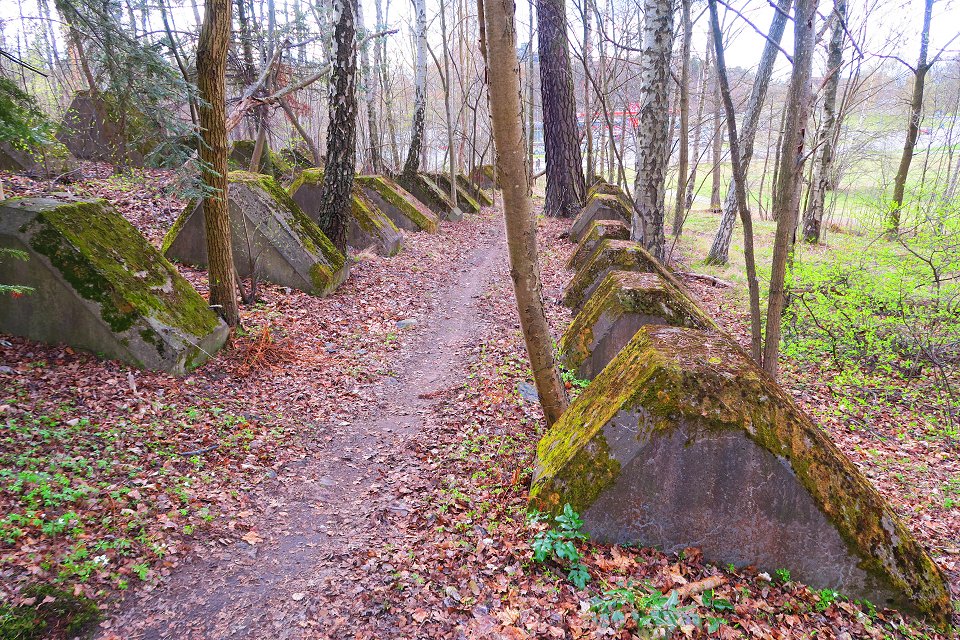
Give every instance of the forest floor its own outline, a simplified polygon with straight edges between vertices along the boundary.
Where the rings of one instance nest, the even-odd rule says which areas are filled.
[[[543,418],[534,400],[507,266],[500,212],[490,209],[432,234],[408,235],[404,252],[392,259],[363,255],[346,283],[326,300],[263,284],[260,302],[243,310],[243,330],[219,356],[183,378],[138,371],[79,352],[7,337],[0,350],[0,580],[8,606],[0,609],[0,623],[23,603],[44,606],[26,585],[52,582],[100,603],[97,638],[547,638],[635,637],[637,625],[602,616],[618,586],[632,585],[653,596],[713,576],[715,589],[679,601],[680,637],[831,638],[940,637],[920,622],[791,582],[786,572],[774,576],[707,565],[695,549],[672,556],[650,549],[581,544],[581,551],[592,580],[582,590],[569,583],[562,568],[534,562],[530,542],[547,525],[527,520],[526,498]],[[939,476],[957,460],[943,441],[889,437],[875,429],[852,431],[838,419],[823,424],[935,555],[956,589],[960,588],[960,522],[917,505],[887,464],[897,456],[926,460],[927,475]],[[69,187],[75,194],[105,196],[156,245],[185,203],[163,193],[169,176],[159,171],[121,179],[89,166],[87,179]],[[545,219],[539,224],[544,292],[556,336],[570,320],[558,301],[568,276],[561,267],[573,245],[561,237],[568,223]],[[745,325],[735,293],[692,278],[687,282],[713,314],[742,339]],[[783,383],[811,411],[835,402],[828,390],[812,387],[788,368]],[[49,186],[6,175],[4,184],[12,194],[42,193]],[[183,267],[183,274],[203,291],[204,273]],[[49,637],[63,630],[63,621],[50,617]],[[918,467],[908,481],[923,483],[926,476]]]

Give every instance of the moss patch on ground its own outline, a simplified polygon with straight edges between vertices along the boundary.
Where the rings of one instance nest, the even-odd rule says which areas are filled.
[[[24,602],[18,606],[8,604],[0,605],[0,638],[11,640],[39,640],[45,638],[74,638],[91,631],[93,626],[100,620],[101,616],[98,606],[93,601],[47,584],[37,584],[26,587],[21,593]]]

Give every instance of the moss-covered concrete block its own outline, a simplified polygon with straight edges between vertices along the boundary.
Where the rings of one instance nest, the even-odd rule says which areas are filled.
[[[631,209],[619,196],[599,193],[589,198],[586,204],[571,225],[569,236],[572,242],[578,243],[588,230],[593,222],[600,220],[620,220],[629,226],[631,219]]]
[[[469,213],[479,213],[481,207],[478,201],[465,189],[457,182],[455,189],[457,200],[457,205],[461,211]],[[443,172],[427,174],[429,178],[435,184],[449,197],[450,191],[450,183],[449,174]]]
[[[618,197],[628,207],[630,207],[630,200],[624,191],[619,186],[602,179],[600,179],[588,188],[586,196],[588,200],[595,195],[612,195]]]
[[[62,143],[56,142],[46,144],[33,148],[17,148],[9,142],[0,142],[0,169],[22,173],[31,177],[46,179],[53,178],[67,174],[77,169],[78,165],[77,161],[69,151]]]
[[[271,176],[239,171],[228,173],[228,193],[234,263],[238,273],[244,277],[256,274],[258,278],[319,296],[328,295],[347,278],[349,266],[345,256],[338,251],[313,220],[309,218]],[[165,237],[162,250],[167,257],[204,268],[208,262],[202,201],[191,201]]]
[[[139,367],[181,374],[206,360],[222,346],[229,331],[203,299],[177,271],[129,222],[109,208],[107,202],[44,198],[16,198],[0,202],[0,247],[22,251],[29,257],[25,260],[9,256],[0,256],[0,282],[33,287],[33,291],[20,297],[0,297],[0,331],[49,343],[63,343]]]
[[[391,219],[397,227],[409,231],[424,231],[435,234],[439,227],[439,219],[432,211],[394,181],[386,176],[372,176],[356,176],[355,181],[361,188],[363,193]]]
[[[297,167],[281,154],[274,152],[266,144],[261,154],[260,165],[257,173],[269,175],[275,178],[278,182],[291,178]],[[228,162],[230,171],[248,171],[253,155],[255,140],[239,140],[232,143]]]
[[[595,220],[590,226],[579,242],[575,250],[565,264],[566,270],[577,271],[594,252],[601,241],[605,239],[622,240],[628,240],[630,232],[629,226],[621,220]]]
[[[491,164],[477,165],[471,174],[471,178],[475,184],[484,189],[500,189],[499,178],[496,172],[495,167]]]
[[[463,215],[459,208],[450,200],[449,192],[445,192],[425,174],[418,174],[411,176],[401,174],[397,178],[397,183],[442,219],[455,222],[461,220]]]
[[[813,587],[834,589],[852,598],[866,598],[875,603],[923,612],[942,625],[950,618],[950,593],[938,568],[874,488],[816,425],[797,407],[792,398],[722,334],[662,326],[644,326],[574,402],[540,442],[530,497],[531,506],[547,512],[558,512],[567,502],[583,516],[585,531],[598,542],[654,546],[671,553],[691,546],[701,548],[706,559],[720,564],[753,565],[769,572],[782,568],[790,571],[792,577]]]
[[[666,325],[718,331],[717,325],[694,301],[688,292],[680,290],[657,274],[620,271],[610,271],[569,326],[559,344],[560,357],[565,367],[576,372],[580,379],[593,380],[642,327],[648,325]]]
[[[348,233],[348,244],[358,251],[373,247],[379,255],[395,256],[402,248],[404,240],[403,235],[391,219],[366,196],[361,186],[355,182],[354,186]],[[290,186],[289,191],[292,198],[306,214],[316,221],[320,205],[320,199],[324,173],[322,169],[308,169],[301,172]]]
[[[159,128],[132,104],[126,105],[126,113],[122,113],[116,97],[110,93],[100,92],[93,94],[86,90],[76,92],[69,107],[65,112],[57,130],[56,137],[76,158],[137,166],[143,166],[147,155],[155,148],[160,138]]]
[[[605,239],[600,242],[593,253],[575,274],[564,290],[562,303],[577,314],[610,271],[629,271],[647,273],[656,273],[680,290],[684,290],[683,285],[674,277],[672,273],[637,243],[630,241]]]
[[[471,180],[465,175],[461,173],[457,175],[457,180],[460,187],[474,198],[481,206],[486,207],[493,206],[493,198],[482,188]]]

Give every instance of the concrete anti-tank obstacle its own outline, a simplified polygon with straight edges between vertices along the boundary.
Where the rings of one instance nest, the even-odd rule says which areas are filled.
[[[361,186],[355,182],[353,190],[348,233],[348,245],[358,251],[373,247],[379,255],[395,256],[402,248],[404,240],[403,235],[391,219],[366,196]],[[320,207],[320,199],[324,174],[322,169],[309,169],[302,171],[289,188],[290,195],[302,211],[319,223],[316,217]]]
[[[0,247],[26,252],[27,260],[9,256],[0,257],[0,282],[31,287],[32,291],[16,298],[7,296],[0,299],[0,331],[52,344],[62,343],[144,368],[182,374],[205,361],[223,345],[229,330],[197,292],[133,226],[101,200],[87,201],[62,198],[15,198],[0,202]]]
[[[576,372],[580,379],[593,380],[642,327],[648,325],[666,325],[718,331],[717,325],[695,302],[687,292],[677,289],[676,285],[655,273],[642,273],[623,271],[610,271],[568,327],[559,344],[560,358],[565,367]]]
[[[445,192],[434,182],[428,177],[422,174],[411,176],[400,174],[396,180],[400,186],[429,208],[438,216],[444,220],[455,222],[462,220],[463,212],[450,200],[449,192]]]
[[[481,206],[477,200],[469,193],[467,189],[463,188],[458,181],[455,188],[457,199],[457,205],[460,210],[467,213],[479,213]],[[449,174],[443,173],[432,173],[427,175],[443,192],[449,196],[450,192],[450,183]]]
[[[479,165],[474,168],[470,176],[473,182],[483,189],[500,189],[499,179],[494,166],[490,164]]]
[[[478,204],[484,207],[493,206],[494,202],[492,197],[482,188],[471,180],[465,175],[460,172],[457,176],[457,180],[460,187],[476,200]]]
[[[682,291],[682,286],[672,273],[643,248],[640,244],[630,241],[605,239],[600,242],[594,251],[575,274],[564,290],[562,302],[575,313],[579,313],[596,288],[610,271],[630,271],[648,273],[656,273]]]
[[[62,143],[57,142],[41,145],[35,148],[16,148],[9,142],[1,142],[0,147],[0,169],[22,173],[33,178],[48,179],[67,175],[76,170],[78,166],[76,159]]]
[[[426,206],[388,177],[379,175],[356,176],[355,184],[359,185],[366,197],[393,221],[398,228],[413,232],[424,231],[435,234],[439,227],[439,218]]]
[[[129,112],[125,120],[128,131],[121,130],[119,116],[102,93],[92,94],[87,89],[76,93],[59,126],[55,137],[77,158],[143,167],[146,156],[155,145],[159,134],[133,105],[128,106]]]
[[[576,271],[587,261],[594,252],[601,241],[606,239],[619,240],[629,240],[630,227],[621,220],[597,220],[592,223],[565,264],[566,270]]]
[[[242,278],[253,274],[266,281],[304,291],[313,295],[327,296],[347,278],[349,263],[320,229],[270,176],[239,171],[229,173],[229,207],[235,268]],[[165,236],[162,252],[169,258],[200,267],[207,265],[206,242],[202,201],[193,200]]]
[[[924,614],[945,628],[952,610],[949,590],[937,566],[868,481],[772,379],[722,333],[653,325],[643,327],[580,395],[540,442],[530,497],[530,507],[555,514],[568,503],[583,516],[585,530],[596,542],[652,546],[670,554],[695,545],[707,560],[723,565],[754,566],[769,572],[782,568],[813,588],[830,588],[848,596]]]
[[[629,226],[631,221],[631,210],[624,197],[602,193],[595,193],[587,201],[584,207],[571,224],[569,235],[571,241],[577,243],[581,240],[593,222],[601,220],[620,220]]]
[[[281,154],[273,151],[265,144],[261,154],[260,165],[256,173],[270,175],[275,178],[278,182],[290,178],[295,168],[294,164],[289,161]],[[251,139],[233,141],[229,157],[230,170],[248,171],[251,163],[256,142]]]

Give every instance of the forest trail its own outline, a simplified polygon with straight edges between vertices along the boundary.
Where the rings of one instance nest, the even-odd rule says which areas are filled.
[[[151,640],[171,638],[293,638],[331,637],[316,617],[323,617],[324,602],[350,592],[350,574],[363,552],[383,542],[390,513],[406,513],[407,505],[393,496],[412,493],[405,485],[404,468],[415,465],[405,444],[431,419],[433,399],[465,378],[465,354],[479,341],[483,322],[476,301],[495,276],[498,262],[507,260],[501,223],[485,226],[455,281],[431,293],[436,297],[431,312],[407,330],[416,333],[392,363],[395,374],[372,389],[374,410],[368,416],[329,425],[330,432],[317,434],[318,452],[283,468],[271,482],[275,485],[258,504],[255,532],[264,539],[205,547],[209,555],[176,568],[169,579],[152,591],[132,594],[101,637]]]

